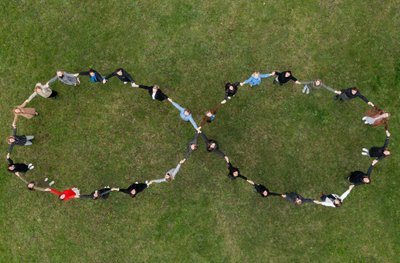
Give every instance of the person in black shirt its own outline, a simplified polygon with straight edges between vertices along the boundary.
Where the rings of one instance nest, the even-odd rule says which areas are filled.
[[[139,85],[138,87],[142,89],[143,89],[147,90],[149,94],[152,98],[154,100],[165,101],[163,100],[168,99],[168,96],[162,92],[158,85],[151,86]]]
[[[130,83],[132,87],[139,87],[135,82],[135,81],[129,73],[122,68],[118,68],[113,72],[108,75],[103,79],[103,83],[105,84],[109,79],[115,76],[121,81],[125,84]]]
[[[111,191],[117,191],[128,194],[133,198],[139,193],[145,190],[150,184],[151,183],[140,183],[136,182],[132,184],[127,188],[123,189],[117,188],[111,188]]]
[[[365,173],[361,171],[353,171],[348,178],[349,182],[355,185],[368,184],[372,183],[371,182],[370,176],[374,167],[374,162],[369,168],[367,172],[368,173]]]
[[[96,200],[100,198],[103,199],[107,199],[109,197],[111,190],[112,189],[108,186],[106,186],[101,189],[97,190],[96,190],[90,194],[82,195],[80,195],[80,198],[87,198],[91,199]]]
[[[221,104],[225,104],[227,100],[227,99],[231,99],[237,93],[240,83],[241,82],[237,82],[231,83],[229,82],[225,84],[225,96],[223,101],[221,101]]]
[[[278,72],[276,71],[272,73],[274,73],[274,76],[276,76],[273,82],[273,84],[278,84],[282,85],[286,83],[291,80],[295,82],[297,84],[301,84],[301,82],[300,82],[293,76],[291,71]]]
[[[340,91],[335,91],[336,94],[335,97],[336,100],[345,101],[353,99],[358,97],[371,106],[374,107],[374,104],[367,99],[366,97],[361,94],[359,90],[355,87],[350,87],[352,88],[343,89]]]
[[[92,68],[89,68],[89,71],[81,72],[74,75],[77,77],[80,75],[85,76],[89,76],[91,82],[95,83],[96,82],[103,82],[104,77],[103,79],[102,75]]]
[[[203,133],[201,133],[201,135],[206,144],[206,149],[208,152],[212,152],[217,154],[224,158],[225,158],[226,155],[221,151],[220,152],[219,147],[217,141],[216,141],[212,139],[208,139],[206,135]]]
[[[7,170],[10,172],[14,173],[19,172],[25,173],[28,171],[33,169],[34,167],[31,163],[27,165],[23,163],[14,163],[12,159],[10,158],[10,154],[7,154],[7,158],[8,166]]]
[[[247,180],[247,177],[241,175],[240,171],[237,167],[233,167],[233,166],[229,160],[229,159],[226,155],[225,157],[225,161],[226,159],[228,169],[229,171],[228,176],[231,180],[235,180],[237,178],[242,178],[243,180]]]
[[[270,190],[263,185],[261,184],[254,183],[253,181],[249,180],[247,180],[247,182],[253,185],[257,193],[259,193],[261,196],[262,197],[277,196],[281,196],[281,194],[272,192],[270,192]]]
[[[367,156],[376,158],[377,161],[379,161],[384,158],[390,155],[391,154],[387,147],[389,145],[390,133],[387,129],[386,132],[386,139],[384,145],[381,147],[371,147],[369,150],[365,148],[362,149],[362,153],[360,154]]]
[[[288,192],[286,193],[281,195],[281,197],[292,203],[296,205],[300,205],[304,203],[312,203],[314,201],[313,199],[305,198],[298,194],[294,192]]]
[[[21,135],[17,135],[17,129],[15,125],[13,128],[13,136],[9,136],[7,139],[7,143],[9,144],[8,153],[11,153],[14,146],[15,145],[23,146],[27,146],[32,145],[32,141],[34,138],[34,136],[28,135],[30,136]]]

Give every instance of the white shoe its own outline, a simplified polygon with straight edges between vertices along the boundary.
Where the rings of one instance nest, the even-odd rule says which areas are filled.
[[[49,186],[52,186],[55,182],[56,181],[51,181],[49,184]]]
[[[367,118],[368,117],[363,117],[362,120],[366,120]]]
[[[226,100],[224,100],[220,103],[223,104],[227,103],[226,102]]]
[[[370,151],[366,148],[362,148],[363,151],[368,152]]]
[[[124,84],[127,84],[129,82],[124,82]]]
[[[365,156],[368,156],[368,153],[364,152],[360,153]]]
[[[133,82],[132,81],[131,86],[135,88],[139,87],[140,86],[135,83]]]

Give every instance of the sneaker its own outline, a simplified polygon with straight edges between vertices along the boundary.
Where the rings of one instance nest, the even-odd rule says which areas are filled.
[[[49,186],[52,186],[55,182],[56,181],[51,181],[49,184]]]

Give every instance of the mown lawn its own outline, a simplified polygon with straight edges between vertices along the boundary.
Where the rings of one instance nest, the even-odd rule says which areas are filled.
[[[392,156],[381,162],[373,171],[373,185],[355,188],[341,209],[333,209],[309,204],[298,208],[279,198],[261,199],[244,181],[229,181],[224,161],[200,148],[182,168],[173,183],[152,186],[134,199],[115,192],[107,201],[74,200],[61,203],[53,194],[27,191],[23,184],[3,169],[0,180],[0,262],[399,262],[400,248],[399,227],[399,145],[400,33],[400,2],[395,0],[381,1],[192,1],[53,1],[0,1],[0,105],[1,137],[6,138],[11,132],[12,108],[28,97],[36,82],[47,82],[59,67],[70,72],[82,71],[91,66],[104,74],[122,66],[133,74],[138,83],[159,85],[171,98],[192,110],[196,120],[200,121],[203,112],[222,100],[224,82],[245,80],[254,70],[266,71],[291,69],[300,80],[320,79],[338,89],[357,85],[374,103],[392,113],[390,129]],[[83,77],[80,87],[70,87],[57,83],[52,87],[61,94],[56,100],[35,99],[31,104],[40,112],[40,116],[31,120],[21,119],[18,125],[20,133],[35,134],[36,140],[32,147],[14,148],[13,161],[32,162],[37,167],[27,175],[32,181],[47,177],[56,180],[55,189],[77,186],[85,193],[106,185],[126,187],[132,182],[160,178],[183,157],[186,143],[194,136],[190,124],[181,121],[176,110],[168,103],[152,102],[146,92],[123,85],[115,79],[104,85],[91,84]],[[332,94],[323,90],[304,95],[298,85],[274,86],[269,78],[257,87],[242,87],[235,98],[224,106],[213,123],[204,128],[205,133],[219,142],[222,149],[243,174],[277,192],[296,191],[307,197],[317,198],[321,192],[343,193],[349,185],[345,178],[351,170],[367,170],[370,160],[360,155],[361,148],[384,144],[384,129],[363,126],[361,118],[368,107],[360,100],[343,103],[334,102]],[[5,159],[7,145],[4,138],[1,142]]]

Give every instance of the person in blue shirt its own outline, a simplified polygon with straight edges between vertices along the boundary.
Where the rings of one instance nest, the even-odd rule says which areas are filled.
[[[176,108],[180,111],[180,115],[181,119],[187,122],[188,121],[190,122],[195,129],[199,132],[201,131],[201,127],[198,127],[198,126],[195,121],[194,121],[190,110],[182,107],[171,99],[169,98],[168,97],[168,101],[170,101],[175,108]]]
[[[251,86],[256,86],[260,84],[262,79],[265,78],[269,78],[267,77],[274,76],[275,74],[275,72],[264,74],[260,74],[260,72],[259,71],[255,71],[248,79],[243,82],[240,83],[241,87],[242,86],[246,84],[249,84]]]
[[[94,83],[99,82],[103,82],[104,78],[102,77],[100,73],[99,73],[95,70],[91,68],[89,68],[89,71],[83,72],[81,72],[74,75],[77,77],[80,75],[85,76],[89,76],[90,80],[90,82]]]

